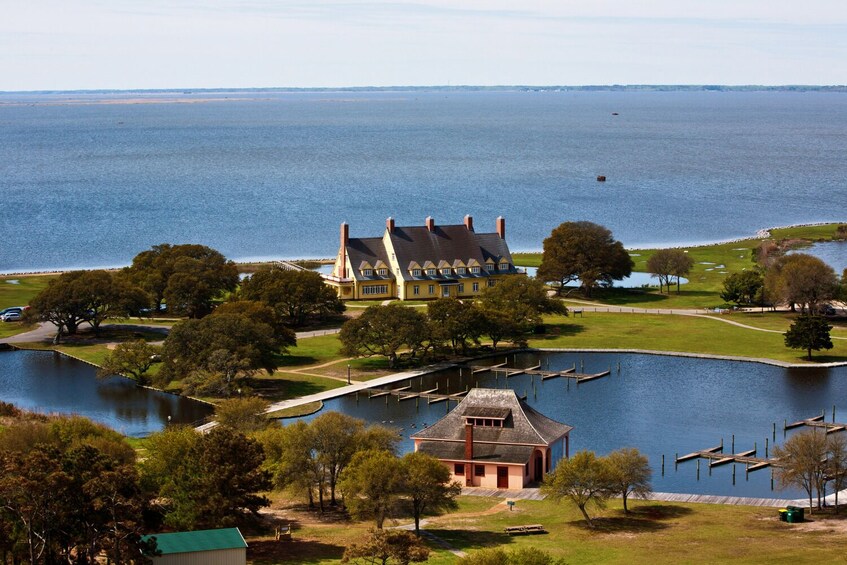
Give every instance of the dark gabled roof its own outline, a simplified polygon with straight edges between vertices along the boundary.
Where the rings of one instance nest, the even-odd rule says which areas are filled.
[[[531,446],[515,445],[506,445],[479,443],[474,442],[473,449],[473,461],[478,462],[526,464],[535,448]],[[430,441],[421,441],[417,450],[442,460],[465,461],[464,443],[456,442]]]
[[[238,528],[219,529],[184,532],[154,534],[141,537],[145,541],[150,538],[155,538],[158,549],[162,555],[228,549],[247,548],[246,543]]]
[[[449,266],[458,261],[466,263],[473,259],[482,265],[488,257],[498,263],[502,257],[512,264],[513,262],[507,244],[497,233],[480,234],[468,229],[465,225],[454,225],[436,226],[432,232],[424,226],[396,227],[389,236],[395,254],[400,265],[406,265],[414,261],[424,265],[428,260],[436,264],[445,263]],[[404,280],[414,280],[406,269],[402,274]],[[512,265],[512,272],[517,272]]]
[[[512,389],[495,389],[473,388],[454,409],[433,425],[412,435],[412,439],[433,440],[445,440],[453,442],[463,442],[465,437],[464,420],[468,409],[489,408],[508,408],[511,412],[504,422],[504,427],[496,427],[474,426],[474,442],[485,442],[530,445],[549,445],[562,437],[570,431],[572,427],[553,420],[541,414],[519,399]]]
[[[361,272],[361,264],[368,263],[373,267],[379,260],[388,265],[388,259],[382,238],[350,238],[347,247],[347,252],[349,259],[349,263],[353,268],[351,273],[352,277],[359,281],[365,281],[392,280],[390,270],[388,275],[382,276],[377,275],[375,270],[373,276],[367,277],[363,276]]]
[[[467,408],[466,407],[464,415],[466,417],[496,419],[506,419],[511,413],[511,409],[506,407],[471,406]]]

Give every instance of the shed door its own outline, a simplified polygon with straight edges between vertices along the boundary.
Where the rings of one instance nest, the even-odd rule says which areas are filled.
[[[508,467],[504,466],[497,466],[497,487],[500,488],[507,489],[509,485],[508,476]]]

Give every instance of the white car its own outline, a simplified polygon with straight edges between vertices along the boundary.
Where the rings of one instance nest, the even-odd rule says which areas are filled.
[[[21,312],[11,311],[12,312],[7,312],[0,316],[0,319],[5,322],[10,322],[19,321],[23,318]]]

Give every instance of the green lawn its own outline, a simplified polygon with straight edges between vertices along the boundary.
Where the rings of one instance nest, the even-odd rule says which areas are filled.
[[[611,500],[605,510],[590,510],[597,529],[588,529],[575,506],[568,503],[517,500],[513,511],[503,510],[485,514],[503,499],[464,496],[458,498],[459,508],[423,527],[461,551],[471,552],[488,547],[537,547],[571,564],[609,563],[613,564],[650,563],[657,565],[683,563],[783,563],[814,564],[839,562],[843,557],[843,544],[847,542],[845,517],[811,515],[811,521],[803,524],[789,524],[778,521],[776,508],[636,501],[630,503],[631,515],[623,514],[620,500]],[[351,522],[339,514],[295,513],[296,524],[292,542],[281,545],[263,538],[248,537],[248,559],[255,564],[287,563],[326,564],[339,563],[345,546],[360,539],[371,523]],[[541,523],[549,533],[535,536],[509,536],[502,532],[506,526]],[[454,564],[458,558],[438,547],[427,562],[436,565]],[[389,522],[387,526],[411,522],[406,518]]]
[[[761,357],[791,362],[805,362],[804,352],[785,348],[782,334],[761,332],[743,328],[706,318],[676,315],[597,313],[590,312],[581,317],[550,317],[546,319],[547,333],[530,339],[530,346],[542,348],[586,348],[641,349],[750,357]],[[814,362],[847,361],[847,340],[834,340],[834,349],[813,354]]]
[[[28,275],[26,276],[0,276],[0,309],[13,306],[23,306],[28,305],[31,299],[47,286],[50,280],[56,278],[56,275]],[[9,281],[17,281],[15,284]]]
[[[249,385],[254,392],[273,402],[306,396],[343,386],[347,383],[337,380],[302,374],[276,371],[272,376],[261,372],[250,379]]]
[[[597,289],[592,292],[592,300],[607,304],[652,308],[712,308],[725,305],[719,295],[723,288],[723,280],[730,274],[755,267],[752,259],[753,251],[763,240],[751,238],[740,241],[683,248],[695,262],[686,284],[681,286],[681,293],[677,294],[675,288],[668,294],[659,294],[657,286],[646,289]],[[777,240],[832,241],[838,223],[816,226],[772,229],[772,237]],[[634,263],[633,272],[647,272],[646,263],[656,250],[652,249],[628,249]],[[540,266],[541,253],[514,253],[513,258],[516,265],[535,267]]]

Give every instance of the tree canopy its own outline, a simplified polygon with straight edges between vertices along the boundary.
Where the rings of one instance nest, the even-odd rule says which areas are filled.
[[[583,290],[589,295],[593,287],[599,284],[611,285],[614,280],[620,280],[630,275],[632,271],[633,263],[621,242],[614,240],[611,231],[604,227],[590,222],[564,222],[552,231],[551,235],[544,240],[542,260],[536,276],[539,280],[559,282],[559,293],[565,285],[579,279]]]
[[[624,512],[629,513],[627,502],[630,493],[643,497],[649,494],[652,490],[650,483],[652,472],[650,468],[648,458],[634,448],[622,448],[608,454],[604,459],[607,466],[607,478],[609,482],[609,490],[622,496]]]
[[[342,325],[339,337],[342,344],[341,354],[352,356],[369,356],[380,355],[388,358],[390,368],[395,367],[399,350],[407,348],[414,354],[422,349],[430,337],[426,317],[416,309],[393,303],[383,306],[372,306],[366,309],[360,317],[349,320]]]
[[[142,490],[136,469],[134,450],[115,432],[81,417],[47,417],[19,412],[12,421],[6,420],[0,434],[0,552],[4,559],[9,551],[14,562],[92,564],[102,562],[103,553],[114,563],[147,563],[142,552],[150,552],[152,545],[141,542],[141,535],[146,529],[144,518],[149,509],[148,501]]]
[[[457,508],[455,499],[461,492],[462,488],[460,483],[453,481],[450,471],[441,461],[429,455],[419,452],[412,452],[405,455],[401,460],[402,490],[405,495],[401,500],[401,504],[405,505],[414,519],[416,535],[420,533],[420,518],[425,512],[432,513]]]
[[[184,314],[192,318],[199,318],[211,312],[214,300],[226,292],[235,291],[239,280],[237,267],[232,261],[228,261],[220,252],[202,245],[192,244],[175,245],[161,244],[140,253],[133,259],[131,266],[125,269],[126,275],[136,284],[149,293],[157,310],[161,309],[162,302],[167,301],[168,311],[177,314]]]
[[[833,344],[830,335],[832,327],[822,316],[803,314],[796,318],[784,335],[785,346],[794,349],[803,349],[807,351],[807,356],[808,360],[812,360],[812,350],[818,351],[822,349],[833,349]]]
[[[430,551],[426,544],[416,536],[404,530],[393,530],[371,529],[366,537],[360,541],[352,544],[345,549],[341,563],[365,563],[371,565],[385,565],[389,564],[406,565],[413,562],[422,562],[427,561]]]
[[[194,437],[183,431],[168,429],[152,436],[148,446],[149,463],[145,461],[143,467],[147,483],[154,487],[165,504],[165,521],[170,527],[184,529],[231,527],[254,520],[260,507],[269,505],[268,499],[258,493],[269,490],[271,486],[270,474],[262,468],[264,453],[260,443],[226,427],[218,426],[206,434],[198,434],[189,428]]]
[[[483,313],[486,325],[485,333],[492,339],[495,349],[500,339],[506,339],[518,345],[523,345],[526,340],[526,335],[541,323],[543,314],[554,314],[567,315],[568,311],[563,302],[548,296],[547,288],[540,280],[526,277],[508,277],[493,287],[486,288],[480,296],[479,306]]]
[[[101,377],[113,375],[123,375],[131,378],[141,385],[149,384],[149,379],[146,374],[155,363],[159,362],[160,358],[161,347],[149,344],[144,339],[140,339],[117,344],[114,349],[107,354],[97,371],[97,375]]]
[[[226,312],[195,320],[187,320],[175,324],[164,343],[162,352],[163,366],[156,380],[161,384],[173,379],[187,379],[187,390],[215,396],[230,396],[237,389],[246,386],[241,382],[258,370],[274,371],[278,363],[278,355],[285,352],[287,347],[294,344],[293,332],[281,337],[273,327],[259,319],[250,318],[249,313],[233,313]]]
[[[272,307],[289,324],[296,327],[302,326],[311,318],[323,319],[327,317],[340,315],[346,308],[333,289],[325,284],[319,273],[312,271],[293,271],[272,267],[259,270],[242,282],[240,293],[245,299],[260,301]]]
[[[647,268],[651,275],[655,276],[659,279],[660,293],[665,285],[670,293],[671,278],[676,276],[678,294],[680,290],[680,278],[688,275],[694,264],[693,260],[684,250],[678,249],[661,249],[654,252],[647,262]]]
[[[594,524],[587,512],[587,507],[592,504],[602,509],[610,495],[608,472],[608,466],[591,451],[580,451],[570,458],[559,461],[554,471],[547,475],[540,490],[554,500],[568,500],[574,503],[582,514],[589,526],[593,528]]]
[[[111,317],[124,317],[136,312],[148,304],[150,298],[140,289],[130,284],[121,277],[104,270],[72,271],[64,273],[49,282],[45,288],[29,302],[33,310],[33,315],[44,321],[50,322],[57,326],[59,333],[75,334],[81,323],[87,322],[97,331],[104,320]]]
[[[793,253],[780,258],[767,269],[765,277],[765,285],[767,296],[771,302],[776,303],[784,302],[789,304],[793,312],[795,304],[800,305],[802,311],[812,313],[816,311],[819,304],[831,299],[836,295],[838,287],[837,278],[833,269],[823,261],[811,255],[800,253]]]
[[[454,353],[467,353],[468,341],[479,345],[479,339],[485,329],[483,313],[472,301],[462,301],[456,298],[441,298],[427,303],[427,315],[430,324],[432,338],[439,342],[449,342]]]
[[[752,269],[737,273],[733,273],[726,277],[723,283],[724,290],[721,293],[721,298],[727,302],[732,302],[738,305],[763,305],[765,301],[764,290],[764,278],[761,272],[757,269]]]

